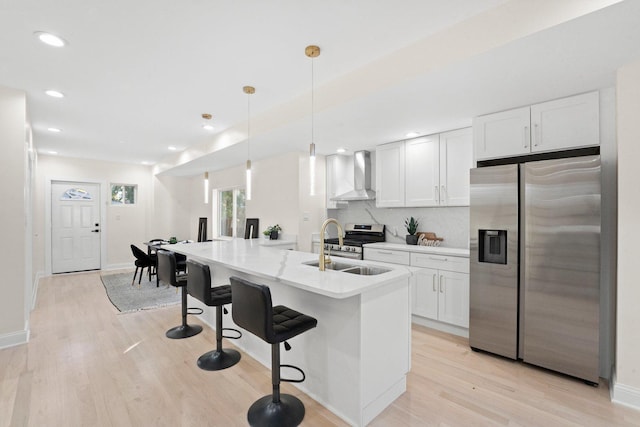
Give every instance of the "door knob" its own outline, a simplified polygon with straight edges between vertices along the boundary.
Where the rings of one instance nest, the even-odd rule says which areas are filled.
[[[98,229],[94,229],[96,230],[92,230],[92,232],[97,233],[101,230]]]

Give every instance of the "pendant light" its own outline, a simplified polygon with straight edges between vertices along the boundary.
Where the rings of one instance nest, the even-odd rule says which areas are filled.
[[[207,204],[209,203],[209,179],[208,172],[204,172],[204,203]]]
[[[247,128],[247,150],[246,173],[246,183],[245,200],[251,200],[252,194],[252,190],[251,186],[252,182],[251,171],[250,148],[250,95],[255,94],[255,88],[251,86],[243,86],[243,92],[248,95],[247,98],[248,111]]]
[[[320,47],[313,45],[305,47],[305,53],[307,57],[311,58],[311,141],[309,151],[310,195],[315,197],[315,176],[316,150],[314,138],[314,77],[313,58],[320,56]]]

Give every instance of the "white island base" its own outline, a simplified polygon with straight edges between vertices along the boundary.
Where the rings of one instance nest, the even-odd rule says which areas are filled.
[[[213,245],[214,250],[197,250],[193,244],[180,248],[180,252],[209,265],[211,269],[213,286],[227,283],[231,275],[270,286],[273,304],[286,306],[318,319],[317,327],[289,340],[292,351],[281,351],[281,363],[298,366],[306,372],[306,381],[295,385],[321,404],[352,425],[365,426],[406,390],[406,375],[410,368],[410,312],[409,271],[402,268],[377,276],[356,276],[346,273],[331,271],[320,272],[316,268],[301,263],[317,259],[313,254],[264,248],[255,248],[249,244],[224,242],[230,244],[218,253],[214,246],[225,247],[221,241],[196,245]],[[242,339],[231,341],[271,370],[271,349],[269,344],[243,330]],[[215,325],[215,308],[202,306],[197,300],[190,298],[189,305],[203,307],[202,320],[211,326]],[[282,377],[299,378],[299,373],[283,367]],[[229,256],[228,250],[259,252],[251,255]],[[230,315],[224,317],[224,327],[235,327]],[[258,264],[246,262],[255,256],[265,268],[261,270]],[[293,277],[306,283],[290,283]],[[271,393],[271,388],[263,390],[265,395]],[[267,264],[277,268],[270,272]],[[350,281],[346,285],[339,281]],[[345,289],[344,295],[338,289]]]

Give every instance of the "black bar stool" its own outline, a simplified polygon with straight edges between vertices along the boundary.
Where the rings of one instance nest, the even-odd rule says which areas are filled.
[[[237,277],[231,277],[232,299],[232,314],[234,322],[238,325],[272,345],[272,376],[273,394],[265,396],[254,402],[248,411],[248,421],[251,426],[286,427],[299,425],[304,418],[305,410],[303,403],[297,397],[287,394],[280,394],[280,381],[301,382],[305,380],[305,374],[300,368],[290,365],[280,365],[280,343],[285,342],[285,349],[289,351],[290,347],[285,341],[315,327],[317,323],[316,319],[280,305],[273,307],[269,287],[251,282]],[[302,373],[302,379],[288,379],[280,377],[280,367],[290,367]]]
[[[187,302],[187,274],[177,274],[177,265],[175,255],[172,251],[160,250],[156,253],[158,262],[157,269],[158,280],[163,283],[169,285],[182,288],[182,324],[170,329],[166,333],[167,338],[178,339],[190,337],[196,335],[202,331],[202,326],[198,325],[187,325],[187,314],[201,314],[202,310],[192,313],[188,313]]]
[[[229,313],[223,306],[232,302],[231,286],[225,285],[211,288],[211,276],[209,266],[193,260],[187,260],[187,266],[189,273],[189,278],[187,282],[187,290],[190,295],[199,300],[206,305],[216,307],[216,350],[210,351],[200,356],[197,362],[198,366],[202,369],[211,371],[220,370],[233,366],[240,360],[241,356],[239,352],[233,349],[222,349],[222,338],[237,339],[241,337],[242,333],[236,329],[228,328],[223,328],[222,323],[223,313]],[[237,332],[238,336],[223,336],[224,330]]]

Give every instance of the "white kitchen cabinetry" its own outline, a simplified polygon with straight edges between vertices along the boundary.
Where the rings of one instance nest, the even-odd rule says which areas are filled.
[[[473,137],[472,128],[465,128],[440,134],[439,170],[440,184],[440,189],[439,193],[441,206],[469,206],[470,202],[470,170],[473,166]]]
[[[376,147],[376,207],[400,207],[404,206],[405,196],[405,152],[404,141],[382,145]]]
[[[415,287],[413,291],[413,313],[421,316],[462,327],[468,328],[469,322],[469,267],[468,258],[411,253],[411,266],[423,267],[416,275]]]
[[[584,94],[538,104],[531,106],[478,117],[473,120],[475,155],[477,160],[505,157],[599,145],[599,91]]]
[[[376,151],[377,167],[377,185],[378,191],[376,203],[378,207],[420,207],[443,206],[469,206],[469,171],[473,164],[473,141],[471,128],[467,128],[379,146]]]
[[[354,177],[353,160],[352,156],[340,155],[331,155],[326,157],[326,209],[333,209],[347,207],[347,203],[340,203],[330,199],[345,193],[353,189],[354,183]]]
[[[405,195],[404,206],[438,206],[440,203],[440,140],[439,135],[432,135],[409,140],[405,142]]]
[[[412,279],[412,315],[427,319],[436,320],[427,326],[440,328],[448,332],[458,333],[469,327],[469,258],[461,256],[441,255],[427,252],[416,248],[419,252],[410,252],[411,248],[400,250],[364,246],[364,260],[393,263],[415,267]],[[444,323],[459,328],[440,327]]]

